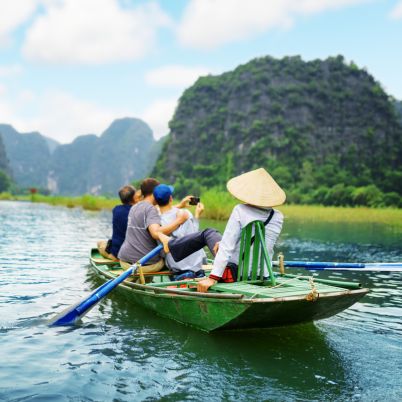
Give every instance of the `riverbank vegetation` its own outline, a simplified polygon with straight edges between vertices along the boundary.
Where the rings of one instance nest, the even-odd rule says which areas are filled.
[[[39,193],[28,195],[13,195],[7,192],[0,193],[0,200],[7,200],[28,201],[38,203],[44,203],[56,206],[64,206],[70,208],[81,207],[86,210],[98,211],[102,209],[111,209],[120,202],[119,200],[100,196],[94,196],[86,194],[82,196],[76,197],[58,196],[37,194]]]
[[[402,228],[402,209],[392,208],[370,208],[361,206],[353,207],[331,207],[320,205],[299,205],[286,204],[276,208],[285,214],[287,220],[308,221],[339,222],[385,224],[397,228]],[[86,210],[98,211],[102,209],[111,209],[120,202],[117,198],[110,198],[98,196],[86,195],[78,197],[49,196],[37,194],[17,196],[4,192],[0,194],[0,200],[13,200],[46,203],[51,205],[60,206],[64,206],[69,208],[80,207]],[[233,207],[239,202],[228,193],[210,190],[201,194],[201,200],[205,206],[204,218],[218,220],[228,220]]]

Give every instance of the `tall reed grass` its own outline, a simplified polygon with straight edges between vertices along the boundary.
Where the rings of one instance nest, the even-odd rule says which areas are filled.
[[[367,223],[380,223],[402,228],[402,209],[390,208],[347,207],[327,207],[319,205],[285,205],[287,204],[275,208],[282,212],[287,219],[302,221],[342,222]],[[226,220],[228,219],[233,208],[239,202],[227,192],[222,192],[209,190],[201,195],[201,200],[205,206],[205,210],[204,217],[209,219]]]
[[[0,200],[13,200],[28,201],[40,203],[45,203],[56,206],[64,206],[69,208],[80,207],[86,210],[98,211],[102,209],[111,209],[121,202],[116,198],[108,198],[100,196],[95,196],[86,194],[82,196],[74,197],[47,195],[37,194],[18,196],[14,196],[9,193],[0,193]]]
[[[287,219],[302,221],[373,223],[379,223],[402,229],[402,209],[390,208],[344,207],[326,207],[318,205],[285,205],[277,207],[284,214]],[[21,200],[46,203],[53,205],[65,206],[70,208],[79,207],[88,210],[97,211],[103,209],[111,209],[121,202],[116,198],[108,198],[100,196],[85,195],[78,197],[52,196],[48,196],[37,194],[22,196],[14,196],[9,193],[0,193],[0,200]],[[209,190],[201,194],[201,201],[205,206],[204,218],[216,220],[227,220],[238,201],[227,192],[213,190]]]

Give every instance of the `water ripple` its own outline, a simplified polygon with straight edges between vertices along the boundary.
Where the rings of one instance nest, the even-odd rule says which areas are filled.
[[[0,333],[2,368],[0,372],[0,400],[15,401],[67,401],[198,400],[219,401],[223,400],[338,401],[383,400],[397,401],[402,394],[399,378],[402,374],[402,348],[402,294],[401,287],[402,273],[321,272],[313,274],[337,280],[342,279],[359,282],[372,290],[361,301],[339,315],[315,324],[260,331],[207,334],[184,327],[133,305],[123,293],[115,292],[91,311],[82,323],[73,327],[48,328],[47,321],[53,314],[74,303],[101,284],[88,267],[88,252],[98,239],[107,238],[110,233],[111,212],[96,213],[29,203],[0,202]],[[398,235],[379,230],[380,240],[376,241],[375,233],[362,228],[360,237],[349,228],[344,235],[337,234],[333,226],[306,227],[288,225],[285,229],[279,245],[289,259],[356,261],[402,260],[402,252]]]

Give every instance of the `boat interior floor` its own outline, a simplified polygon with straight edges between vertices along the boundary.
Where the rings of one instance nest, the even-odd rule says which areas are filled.
[[[312,285],[309,281],[296,278],[292,278],[291,280],[278,278],[276,286],[272,286],[269,281],[253,281],[226,283],[219,283],[213,286],[209,291],[216,293],[230,293],[241,294],[249,298],[272,298],[296,296],[302,296],[308,294],[314,290],[320,294],[339,292],[345,292],[345,288],[338,287],[321,283],[315,283]],[[146,285],[152,287],[174,289],[179,289],[196,292],[197,281],[181,281],[179,282],[172,282],[150,283]]]
[[[243,295],[248,298],[275,298],[282,297],[301,296],[313,292],[320,294],[327,294],[337,292],[344,292],[349,289],[331,284],[323,283],[318,280],[311,281],[309,276],[278,275],[276,277],[276,283],[274,287],[269,280],[262,280],[244,281],[229,283],[218,283],[209,289],[209,293],[222,294],[222,293]],[[147,282],[146,286],[158,288],[163,292],[164,288],[172,290],[174,289],[189,292],[196,292],[197,284],[197,280],[171,281],[169,278],[170,273],[166,268],[164,270],[143,275],[153,282]],[[117,276],[124,272],[119,263],[119,262],[108,260],[100,256],[96,256],[93,261],[101,265],[103,270],[110,272],[113,276]],[[133,275],[124,282],[137,282],[139,275]],[[207,272],[211,269],[211,265],[202,266]]]

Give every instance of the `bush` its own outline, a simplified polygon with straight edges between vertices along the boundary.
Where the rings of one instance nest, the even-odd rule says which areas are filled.
[[[98,210],[102,209],[97,205],[97,198],[88,194],[86,194],[81,197],[81,201],[83,209],[90,210]]]
[[[346,186],[342,183],[337,184],[329,189],[326,196],[324,201],[325,205],[345,206],[349,205],[353,205],[354,202],[353,197],[353,193],[356,189],[352,186]],[[367,204],[362,204],[365,205]]]
[[[13,200],[14,197],[13,197],[11,193],[7,192],[1,192],[0,195],[0,200]]]
[[[384,205],[383,198],[383,194],[374,184],[362,187],[356,188],[353,192],[352,197],[355,204],[358,205],[373,207],[378,207]]]
[[[323,204],[323,205],[327,205],[327,200],[329,199],[328,195],[329,191],[329,188],[326,186],[321,186],[312,192],[312,199],[314,203]]]
[[[402,197],[400,197],[398,193],[394,192],[387,192],[389,193],[385,193],[383,197],[384,205],[390,207],[394,207],[401,208],[402,206]]]

